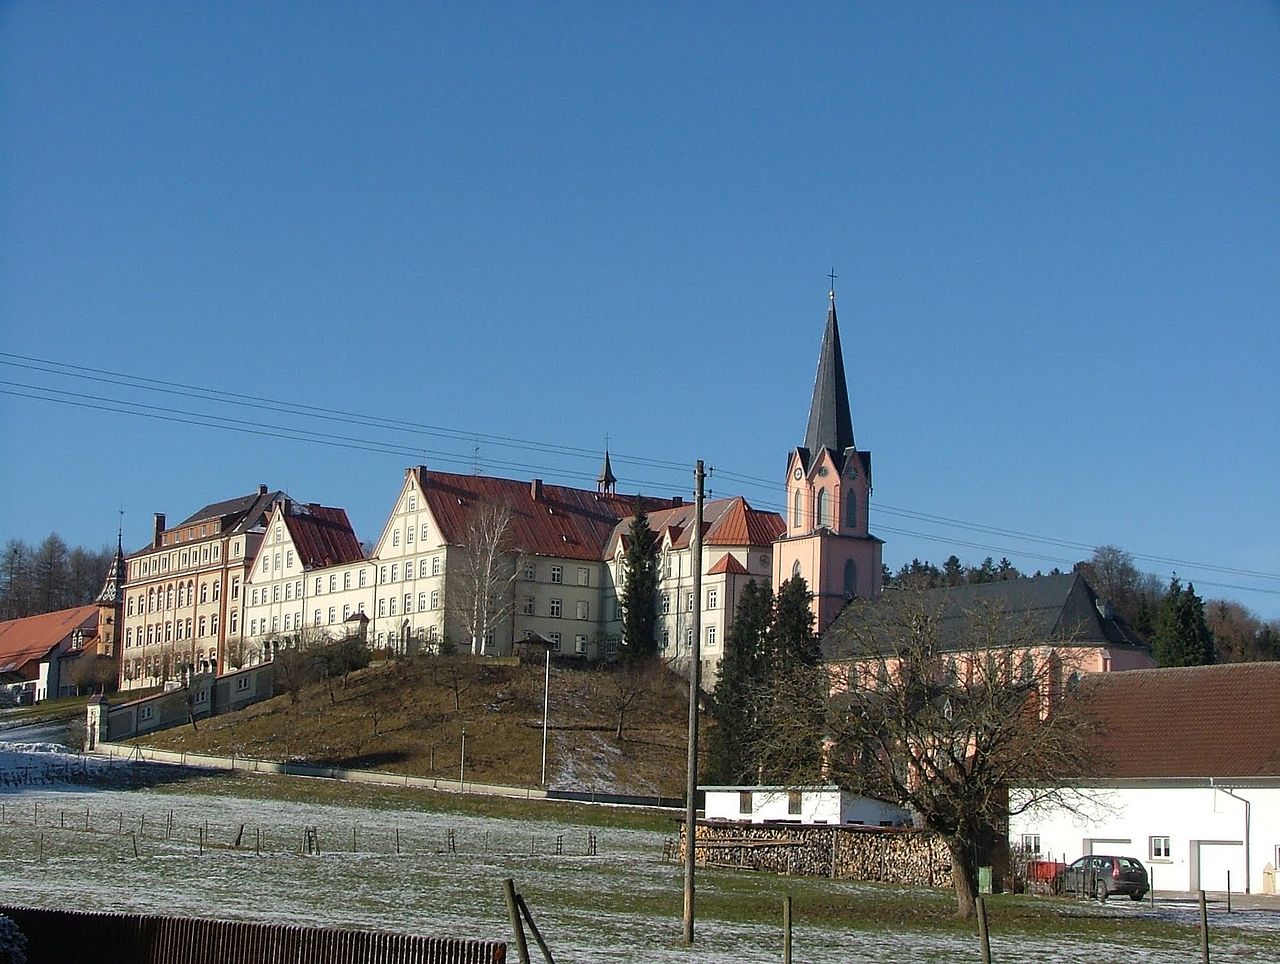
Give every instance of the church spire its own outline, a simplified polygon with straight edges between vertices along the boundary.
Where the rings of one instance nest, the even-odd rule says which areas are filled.
[[[96,600],[99,605],[114,605],[122,601],[126,574],[126,565],[122,548],[122,529],[118,534],[117,549],[114,558],[106,575],[103,588]]]
[[[829,308],[817,371],[804,444],[811,457],[823,448],[830,448],[838,453],[854,446],[853,430],[837,320],[834,283],[829,294]]]
[[[597,479],[598,487],[598,492],[602,494],[615,494],[617,480],[612,471],[608,449],[606,447],[603,465],[600,473]]]

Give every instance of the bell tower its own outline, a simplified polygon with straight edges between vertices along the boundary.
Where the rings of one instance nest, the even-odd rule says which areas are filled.
[[[787,459],[785,533],[775,544],[773,582],[775,593],[784,581],[800,574],[812,592],[816,632],[821,633],[845,604],[854,597],[869,597],[881,591],[882,541],[869,533],[869,499],[871,492],[871,453],[855,447],[836,309],[834,278],[803,446],[793,449]]]
[[[117,551],[104,580],[104,585],[95,602],[98,607],[98,651],[100,655],[116,658],[120,655],[118,651],[119,647],[121,616],[123,615],[124,593],[127,569],[122,549],[122,529],[118,534]]]

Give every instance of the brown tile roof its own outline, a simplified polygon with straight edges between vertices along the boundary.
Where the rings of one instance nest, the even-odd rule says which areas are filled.
[[[0,674],[18,672],[24,664],[44,657],[63,640],[77,629],[96,628],[98,609],[94,604],[7,621],[0,624]]]
[[[748,570],[733,556],[726,552],[708,571],[708,575],[727,574],[747,574]]]
[[[460,544],[471,509],[480,502],[507,503],[513,508],[512,540],[515,547],[526,553],[564,558],[599,561],[619,521],[633,514],[637,497],[592,491],[542,483],[533,483],[483,476],[436,472],[419,468],[414,470],[419,486],[445,541],[455,545]],[[667,508],[671,501],[645,497],[643,502],[647,513]]]
[[[1079,683],[1074,693],[1095,733],[1096,776],[1115,778],[1197,777],[1201,778],[1280,777],[1280,661],[1088,674]]]
[[[364,558],[363,550],[343,508],[322,506],[314,504],[302,505],[291,503],[285,517],[289,532],[300,560],[306,569],[329,566],[358,561]]]

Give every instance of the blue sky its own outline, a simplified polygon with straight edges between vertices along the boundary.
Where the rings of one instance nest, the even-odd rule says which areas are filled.
[[[1280,5],[1176,3],[758,4],[5,4],[0,11],[0,317],[0,389],[25,395],[78,392],[79,407],[0,393],[0,538],[38,539],[54,528],[74,544],[110,541],[123,504],[127,546],[145,543],[154,510],[177,517],[265,482],[304,500],[347,506],[361,538],[375,539],[408,463],[464,471],[498,474],[591,485],[607,433],[623,488],[657,494],[688,492],[693,458],[713,466],[712,491],[778,505],[787,450],[801,441],[834,264],[857,442],[875,453],[874,529],[886,539],[886,562],[1007,555],[1025,569],[1065,566],[1099,542],[1122,545],[1164,579],[1175,569],[1209,596],[1236,597],[1265,617],[1280,617],[1280,434],[1275,413],[1280,295]],[[394,427],[323,422],[14,366],[33,358],[455,430],[453,439]],[[244,420],[281,439],[100,410],[104,398]],[[356,450],[301,438],[297,428],[360,439]],[[590,452],[503,446],[494,435]],[[978,525],[952,528],[902,510]],[[1039,544],[995,529],[1049,536]]]

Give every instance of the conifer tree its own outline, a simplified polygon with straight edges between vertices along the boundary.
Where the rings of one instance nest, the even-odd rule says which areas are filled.
[[[760,735],[761,720],[757,689],[766,678],[768,670],[768,647],[772,622],[773,596],[770,586],[751,581],[743,587],[728,635],[728,644],[713,698],[713,707],[716,724],[709,734],[708,781],[728,785],[754,784],[757,780],[758,764],[755,751]]]
[[[812,595],[803,577],[795,576],[781,584],[774,602],[773,619],[769,639],[768,675],[762,687],[763,698],[760,711],[759,742],[765,744],[776,742],[776,732],[792,733],[793,758],[784,770],[765,762],[760,765],[760,781],[767,784],[800,778],[817,782],[821,775],[827,689],[827,681],[818,640],[813,628]]]
[[[1184,589],[1175,575],[1171,580],[1169,589],[1157,612],[1152,647],[1157,666],[1171,667],[1205,665],[1215,662],[1214,639],[1207,625],[1203,602],[1189,582]]]
[[[658,567],[658,534],[650,529],[648,518],[641,501],[637,499],[635,514],[628,532],[624,559],[625,581],[622,594],[623,618],[623,652],[629,659],[642,659],[657,656],[656,634]]]

